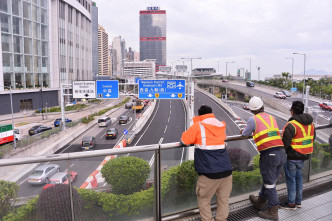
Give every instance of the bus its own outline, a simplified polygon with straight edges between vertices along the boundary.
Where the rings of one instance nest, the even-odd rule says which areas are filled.
[[[133,106],[132,107],[133,110],[137,112],[141,112],[144,108],[144,103],[146,103],[142,100],[136,99],[136,100]]]
[[[14,140],[14,136],[13,132],[15,132],[15,136],[16,140],[20,140],[20,134],[18,129],[14,129],[13,131],[13,127],[12,124],[6,124],[4,125],[0,125],[0,145],[3,144],[4,144],[15,141]]]

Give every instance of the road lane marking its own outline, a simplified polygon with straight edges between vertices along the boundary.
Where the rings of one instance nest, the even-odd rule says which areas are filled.
[[[20,183],[19,182],[19,187],[21,185],[26,181],[27,181],[28,178],[27,178],[24,180]]]
[[[159,103],[158,101],[158,106],[156,111],[155,112],[153,117],[148,125],[145,130],[142,134],[138,140],[138,141],[135,143],[134,148],[143,136],[153,121],[155,117],[157,112],[158,112],[159,106],[160,101]]]
[[[149,164],[151,168],[154,162],[155,156],[155,154],[153,154],[149,163]],[[164,138],[162,136],[158,144],[161,144]]]

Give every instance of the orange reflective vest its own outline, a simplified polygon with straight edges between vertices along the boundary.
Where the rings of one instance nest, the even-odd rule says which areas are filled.
[[[256,120],[255,121],[256,127],[254,132],[253,133],[253,138],[257,146],[257,150],[260,152],[268,149],[271,148],[279,146],[283,146],[283,142],[282,141],[277,123],[274,117],[266,113],[260,113],[252,117]]]
[[[296,151],[302,154],[309,154],[313,153],[313,149],[314,131],[314,126],[313,124],[309,125],[303,125],[298,122],[299,121],[293,120],[288,123],[290,123],[294,126],[295,130],[295,135],[292,139],[291,143],[291,147]]]

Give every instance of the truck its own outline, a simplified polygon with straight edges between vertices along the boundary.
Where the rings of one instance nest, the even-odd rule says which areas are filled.
[[[20,134],[18,129],[13,129],[13,125],[11,124],[3,124],[1,125],[0,126],[0,145],[3,144],[4,144],[15,141],[14,140],[14,132],[15,134],[15,138],[16,140],[20,140]]]
[[[136,99],[133,106],[132,107],[133,110],[137,112],[141,112],[144,108],[145,101],[144,100]]]
[[[323,109],[327,110],[332,111],[332,102],[324,102],[320,104],[319,103],[319,107],[322,109]]]

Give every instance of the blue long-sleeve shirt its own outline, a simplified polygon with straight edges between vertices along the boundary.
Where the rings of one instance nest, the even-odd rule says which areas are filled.
[[[255,132],[256,126],[255,121],[253,117],[250,117],[247,122],[247,126],[246,127],[242,133],[242,136],[250,136],[253,132],[254,130]]]

